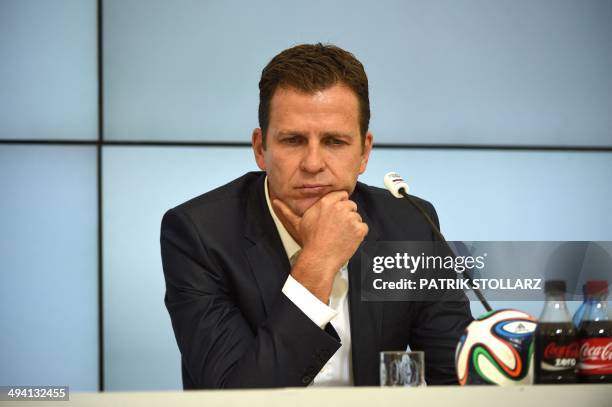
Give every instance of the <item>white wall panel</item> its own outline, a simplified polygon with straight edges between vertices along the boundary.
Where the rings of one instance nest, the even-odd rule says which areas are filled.
[[[96,0],[0,0],[0,139],[96,139],[98,122],[97,33]]]
[[[0,383],[4,385],[69,385],[71,391],[96,391],[98,387],[98,336],[97,201],[95,147],[25,146],[0,146]]]

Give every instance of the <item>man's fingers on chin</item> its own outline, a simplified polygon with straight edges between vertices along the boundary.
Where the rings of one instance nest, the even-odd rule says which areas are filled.
[[[347,201],[342,201],[351,212],[357,212],[357,205],[354,201],[350,200],[345,200]]]
[[[347,191],[345,190],[336,190],[329,192],[323,197],[328,197],[334,200],[342,201],[347,200],[349,196]]]

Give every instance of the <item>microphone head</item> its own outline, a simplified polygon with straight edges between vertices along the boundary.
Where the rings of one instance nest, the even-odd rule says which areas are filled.
[[[394,172],[388,172],[384,177],[384,184],[387,189],[397,198],[403,198],[399,191],[402,189],[407,193],[409,192],[409,188],[407,184],[398,173]]]

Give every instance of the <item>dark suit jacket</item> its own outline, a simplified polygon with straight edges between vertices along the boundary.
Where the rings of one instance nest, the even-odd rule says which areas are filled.
[[[247,174],[226,185],[195,198],[168,211],[162,220],[161,249],[166,285],[165,303],[169,312],[182,358],[184,388],[241,388],[307,386],[341,345],[335,333],[318,327],[280,291],[290,271],[290,265],[266,203],[264,192],[265,172]],[[377,385],[379,381],[379,352],[385,350],[404,350],[409,343],[413,350],[425,350],[426,378],[428,384],[455,383],[454,352],[458,339],[471,319],[469,304],[464,295],[458,295],[455,302],[368,302],[360,300],[360,248],[349,262],[349,301],[354,385]],[[368,241],[433,240],[433,233],[423,217],[405,201],[393,197],[385,190],[358,183],[351,199],[357,203],[360,214],[369,227]],[[431,203],[419,200],[436,222],[437,217]]]

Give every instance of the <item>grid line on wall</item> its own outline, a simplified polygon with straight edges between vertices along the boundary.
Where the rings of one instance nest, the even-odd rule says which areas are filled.
[[[100,122],[99,129],[100,140],[73,140],[51,139],[0,139],[0,144],[29,145],[71,145],[96,146],[100,148],[107,146],[146,147],[241,147],[251,148],[251,142],[205,141],[168,141],[146,140],[102,140],[103,126]],[[534,151],[543,152],[547,151],[556,152],[612,152],[612,146],[591,146],[569,145],[518,145],[496,144],[433,144],[411,143],[374,143],[374,149],[400,149],[412,150],[416,149],[435,150],[489,150],[512,151]],[[100,113],[103,107],[99,107]]]
[[[98,361],[99,367],[98,376],[98,390],[102,393],[105,389],[104,343],[103,273],[103,217],[102,213],[103,207],[103,199],[102,195],[103,187],[102,150],[104,139],[104,119],[103,68],[103,0],[97,0],[97,68],[98,90],[98,138],[96,142],[97,202],[97,228],[98,234],[97,238],[98,274]]]

